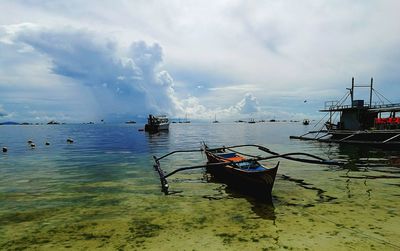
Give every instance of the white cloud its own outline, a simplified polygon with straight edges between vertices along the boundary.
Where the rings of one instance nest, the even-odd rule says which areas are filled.
[[[97,113],[117,111],[123,113],[153,110],[178,115],[191,110],[197,114],[233,111],[236,104],[249,92],[257,95],[257,102],[258,114],[268,114],[272,106],[279,105],[281,110],[290,114],[301,114],[302,110],[315,111],[323,105],[323,100],[341,96],[353,76],[362,83],[367,82],[371,76],[375,76],[376,86],[384,93],[388,92],[388,98],[396,101],[400,86],[396,85],[400,79],[397,70],[400,66],[400,31],[397,11],[400,7],[400,3],[394,0],[374,1],[334,1],[326,2],[308,0],[297,2],[287,0],[254,2],[244,1],[159,1],[117,1],[112,3],[84,2],[74,0],[66,2],[4,1],[0,3],[0,8],[6,10],[0,17],[0,85],[2,97],[17,93],[21,96],[27,96],[27,90],[52,90],[58,96],[73,100],[74,95],[81,100],[90,100],[91,105],[85,105],[92,111],[98,109]],[[311,99],[308,108],[297,105],[297,100]]]
[[[259,105],[259,104],[256,97],[254,97],[251,93],[247,93],[243,99],[235,106],[235,109],[241,114],[249,114],[258,112],[260,110]]]

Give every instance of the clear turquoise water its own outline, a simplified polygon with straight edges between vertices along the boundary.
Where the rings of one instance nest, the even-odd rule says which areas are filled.
[[[144,125],[84,125],[0,126],[0,146],[7,146],[9,151],[0,155],[0,250],[85,250],[89,249],[104,250],[319,250],[399,250],[400,204],[399,200],[400,172],[399,152],[349,146],[342,146],[289,140],[288,136],[301,134],[313,128],[296,123],[265,123],[251,124],[222,123],[218,124],[172,124],[169,132],[151,135],[137,130]],[[350,161],[349,165],[342,168],[282,161],[273,192],[273,205],[266,205],[229,190],[224,184],[208,183],[204,170],[195,170],[178,174],[170,179],[170,190],[173,194],[166,196],[161,193],[159,179],[152,167],[152,155],[158,156],[177,149],[198,149],[202,140],[213,146],[253,143],[264,145],[277,152],[301,151],[316,154],[322,157]],[[163,162],[163,167],[167,172],[181,166],[205,163],[205,157],[198,153],[175,156]],[[37,146],[33,150],[27,143],[31,138]],[[67,138],[75,139],[73,144],[66,143]]]

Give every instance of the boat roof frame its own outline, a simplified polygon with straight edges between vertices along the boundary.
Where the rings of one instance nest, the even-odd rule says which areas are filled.
[[[336,106],[332,106],[327,109],[318,110],[321,112],[333,112],[338,111],[357,110],[366,110],[370,112],[385,112],[400,111],[400,103],[396,103],[392,104],[374,105],[373,106],[367,105],[365,105],[360,107],[348,105]]]

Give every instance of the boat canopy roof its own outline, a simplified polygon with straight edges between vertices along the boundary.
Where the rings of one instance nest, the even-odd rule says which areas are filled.
[[[396,112],[400,111],[400,103],[397,103],[393,104],[374,105],[370,106],[368,105],[360,106],[343,105],[341,106],[330,106],[329,108],[320,110],[320,112],[325,112],[344,111],[357,109],[360,110],[366,110],[369,112],[379,113],[382,112]]]

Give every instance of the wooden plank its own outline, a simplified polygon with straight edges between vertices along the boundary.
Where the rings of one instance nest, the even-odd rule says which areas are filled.
[[[339,142],[341,142],[348,139],[349,138],[353,137],[355,134],[351,134],[353,135],[350,135],[339,140]]]
[[[328,133],[325,134],[315,139],[317,139],[318,140],[330,134]]]
[[[307,140],[316,140],[318,139],[306,137],[296,136],[291,136],[288,138],[292,139]]]
[[[400,134],[398,134],[382,142],[383,143],[385,143],[392,140],[393,139],[394,139],[400,136]]]

